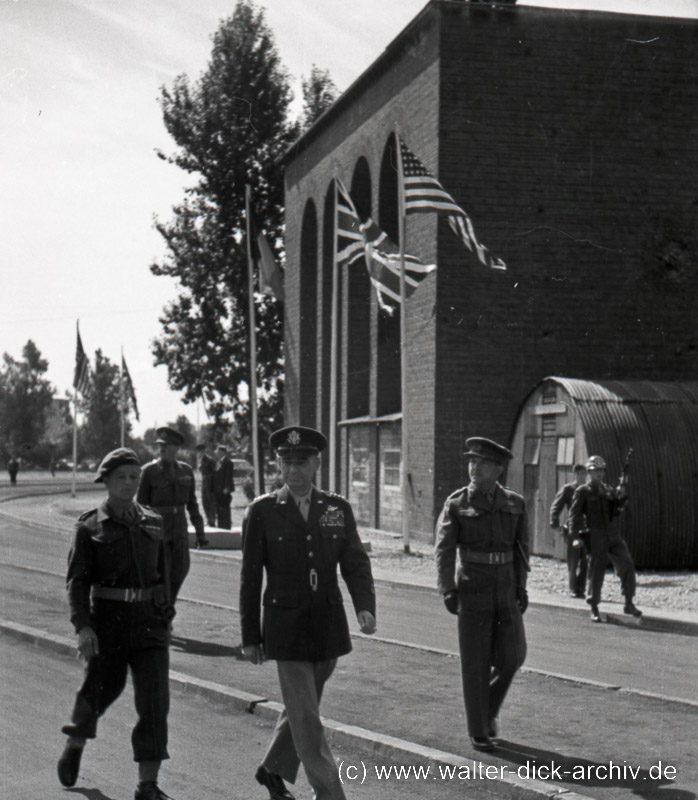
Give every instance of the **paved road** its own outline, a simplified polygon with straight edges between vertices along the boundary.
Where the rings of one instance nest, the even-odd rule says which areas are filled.
[[[565,789],[600,798],[644,797],[648,800],[692,800],[698,779],[694,707],[547,678],[534,673],[519,675],[508,698],[503,721],[506,739],[490,763],[511,769],[534,763],[597,770],[612,762],[640,769],[639,777],[599,778],[597,773],[580,781],[570,775],[560,779]],[[341,660],[323,703],[324,713],[331,718],[472,758],[465,734],[459,684],[458,660],[442,653],[402,647],[358,637],[353,655]],[[275,671],[271,663],[255,669],[240,658],[238,617],[234,610],[237,593],[237,563],[234,557],[195,552],[192,570],[183,595],[197,601],[179,603],[171,663],[175,670],[278,700]],[[682,660],[695,678],[695,638],[608,626],[582,625],[578,619],[534,609],[529,614],[529,665],[537,649],[547,645],[552,655],[562,659],[558,672],[595,668],[597,681],[610,676],[589,642],[602,635],[617,654],[609,663],[625,679],[621,686],[633,686],[643,675],[657,693],[661,689],[659,676],[679,674]],[[0,569],[2,617],[70,636],[63,590],[63,574],[69,534],[0,521]],[[439,599],[426,592],[385,587],[379,589],[381,635],[428,642],[444,650],[453,649],[453,620],[442,612]],[[649,769],[660,760],[678,769],[678,780],[655,780]],[[686,684],[679,675],[667,693],[687,695]],[[423,797],[438,797],[442,787],[433,784]],[[679,669],[663,668],[662,659]],[[574,647],[575,653],[556,653]],[[564,637],[564,648],[555,638]]]

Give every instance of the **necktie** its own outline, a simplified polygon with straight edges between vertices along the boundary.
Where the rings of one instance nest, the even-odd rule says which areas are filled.
[[[298,505],[299,505],[299,509],[305,521],[307,521],[309,512],[309,500],[307,497],[299,500]]]

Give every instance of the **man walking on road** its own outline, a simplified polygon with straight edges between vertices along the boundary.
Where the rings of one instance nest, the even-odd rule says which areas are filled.
[[[467,439],[470,483],[449,496],[436,524],[436,560],[439,590],[449,613],[457,614],[463,690],[468,730],[472,745],[478,751],[492,751],[495,747],[492,739],[498,735],[500,709],[515,674],[525,660],[526,642],[522,616],[528,605],[526,582],[528,567],[528,533],[524,499],[518,494],[500,485],[498,480],[512,454],[508,449],[488,439],[476,437]],[[457,554],[461,560],[456,572]]]
[[[228,530],[232,529],[231,510],[232,495],[235,489],[232,462],[229,456],[225,445],[218,445],[216,452],[217,461],[213,477],[213,484],[216,508],[217,526],[222,529]]]
[[[348,587],[362,632],[371,635],[375,630],[375,594],[370,562],[360,540],[350,504],[339,495],[319,490],[312,484],[326,440],[323,434],[310,428],[291,426],[276,431],[269,437],[284,484],[280,490],[258,497],[248,507],[243,522],[243,552],[240,592],[240,606],[243,652],[252,663],[261,664],[264,659],[275,659],[285,708],[278,720],[271,742],[256,775],[257,781],[268,789],[271,800],[294,800],[283,780],[294,783],[301,762],[317,800],[345,800],[336,765],[324,735],[319,708],[324,686],[334,670],[339,657],[351,651],[349,630],[337,577],[337,565]],[[260,604],[264,605],[264,620],[260,623]],[[262,598],[263,577],[266,572],[266,589]]]
[[[204,523],[199,510],[195,490],[194,472],[189,464],[177,460],[176,455],[184,440],[182,434],[171,428],[164,426],[157,429],[159,458],[148,463],[143,469],[136,499],[140,504],[151,507],[163,517],[165,544],[169,561],[171,597],[173,604],[190,569],[190,560],[186,512],[196,530],[197,546],[204,548],[208,543],[204,536]]]
[[[586,465],[588,477],[587,482],[575,490],[570,510],[569,519],[570,533],[575,536],[587,535],[590,555],[587,601],[591,608],[591,621],[602,622],[598,608],[609,555],[621,582],[621,591],[625,599],[624,613],[639,618],[643,614],[633,603],[636,587],[636,573],[627,545],[618,531],[617,518],[623,509],[628,497],[624,478],[616,489],[604,482],[606,463],[601,456],[590,456]]]
[[[587,571],[587,554],[583,538],[572,536],[568,523],[561,527],[566,546],[566,556],[568,571],[568,583],[570,596],[577,598],[583,598],[585,594]],[[555,531],[560,531],[560,516],[565,508],[569,509],[575,490],[586,482],[586,467],[582,464],[576,464],[573,469],[575,477],[575,481],[565,484],[558,492],[551,506],[550,515],[550,525]]]

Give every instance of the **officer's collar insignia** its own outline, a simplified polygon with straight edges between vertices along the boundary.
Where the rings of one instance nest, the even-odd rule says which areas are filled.
[[[290,445],[294,446],[299,444],[301,440],[301,437],[297,430],[292,430],[288,435],[287,440]]]

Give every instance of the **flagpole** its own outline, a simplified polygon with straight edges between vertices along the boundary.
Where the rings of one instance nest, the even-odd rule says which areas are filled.
[[[73,420],[72,433],[73,455],[73,465],[72,480],[71,497],[76,498],[76,482],[77,460],[77,390],[74,391],[73,398]]]
[[[121,360],[119,374],[120,402],[120,439],[122,449],[125,445],[125,408],[124,385],[124,362],[123,345],[121,348]]]
[[[336,492],[337,433],[337,367],[338,333],[338,274],[339,276],[337,252],[338,198],[337,182],[335,178],[334,185],[334,237],[332,279],[331,316],[330,372],[329,425],[328,449],[329,453],[328,476],[328,489],[332,492]]]
[[[406,295],[405,272],[405,213],[404,190],[404,175],[399,130],[396,123],[395,130],[398,169],[399,239],[400,265],[400,331],[401,347],[400,351],[401,359],[401,407],[402,473],[401,480],[402,512],[402,526],[403,548],[405,553],[410,554],[410,537],[409,472],[407,371],[408,367],[406,325]]]
[[[246,230],[248,270],[249,324],[250,367],[249,397],[251,413],[251,435],[255,497],[262,494],[259,459],[257,399],[257,357],[255,309],[254,300],[254,274],[252,250],[252,240],[250,226],[251,213],[250,186],[246,183],[245,192]]]

